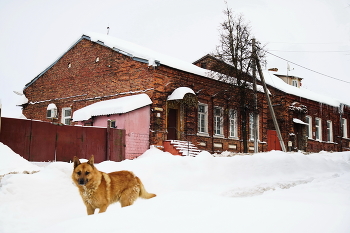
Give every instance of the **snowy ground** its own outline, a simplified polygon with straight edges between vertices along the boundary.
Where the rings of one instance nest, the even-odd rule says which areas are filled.
[[[205,151],[197,158],[172,156],[153,148],[149,150],[138,159],[125,161],[117,163],[108,161],[96,165],[98,169],[107,172],[124,169],[132,171],[141,178],[147,190],[157,194],[156,198],[148,200],[139,199],[134,205],[121,209],[118,203],[109,206],[106,213],[87,216],[84,205],[70,177],[73,165],[69,163],[57,162],[46,164],[33,164],[21,158],[0,142],[0,176],[10,172],[39,171],[33,174],[10,174],[2,177],[0,185],[0,233],[15,233],[48,232],[52,233],[101,232],[105,233],[114,232],[135,232],[170,233],[199,232],[203,233],[262,232],[297,232],[320,233],[327,232],[350,233],[350,152],[309,154],[273,152],[231,157],[214,157]]]

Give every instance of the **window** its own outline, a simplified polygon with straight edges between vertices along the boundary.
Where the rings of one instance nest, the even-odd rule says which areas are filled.
[[[292,80],[292,86],[298,87],[298,81],[296,80]]]
[[[112,128],[117,128],[116,121],[114,120],[110,120],[109,123],[109,127]]]
[[[254,115],[255,114],[251,113],[249,115],[249,140],[252,140],[253,142],[254,138]],[[259,117],[257,114],[257,127],[259,130],[259,126],[258,121]],[[259,136],[258,137],[259,139]]]
[[[47,112],[46,117],[49,118],[57,118],[57,108],[55,104],[54,103],[50,103],[52,104],[49,104],[47,108]]]
[[[207,134],[208,132],[207,121],[208,123],[208,116],[207,112],[208,106],[205,104],[199,104],[198,107],[198,133]]]
[[[347,138],[348,137],[347,128],[347,119],[343,118],[342,118],[341,122],[342,126],[342,130],[343,138]]]
[[[229,137],[236,138],[238,137],[237,128],[237,111],[232,109],[229,112]]]
[[[223,122],[222,113],[223,111],[221,107],[214,107],[214,135],[223,135]]]
[[[332,121],[328,120],[327,123],[327,141],[329,142],[333,142],[333,132],[332,125]]]
[[[321,123],[321,119],[319,118],[315,118],[315,128],[316,126],[315,138],[316,140],[321,141],[322,139],[322,134]]]
[[[61,123],[65,125],[70,125],[71,121],[71,108],[63,108],[62,110],[62,114]]]
[[[312,117],[310,116],[306,116],[306,120],[305,120],[308,125],[307,124],[306,131],[306,136],[310,139],[312,139]]]

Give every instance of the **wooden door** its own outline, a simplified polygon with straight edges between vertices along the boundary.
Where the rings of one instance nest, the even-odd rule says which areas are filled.
[[[267,144],[268,142],[267,149],[268,151],[275,150],[281,150],[281,146],[278,138],[277,133],[275,130],[268,130],[267,133]]]
[[[176,109],[170,109],[168,115],[167,128],[168,134],[167,139],[170,140],[174,140],[178,139],[177,134],[178,125],[177,121],[178,117],[178,110]]]

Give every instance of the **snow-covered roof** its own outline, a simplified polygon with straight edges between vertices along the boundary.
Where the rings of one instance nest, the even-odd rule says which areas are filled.
[[[161,64],[184,71],[201,76],[215,79],[208,70],[204,69],[185,61],[165,55],[144,47],[104,34],[90,32],[85,34],[75,43],[70,47],[68,51],[83,39],[88,39],[126,55],[131,57],[135,60],[145,62],[151,66],[155,66]],[[338,107],[340,105],[340,101],[311,91],[304,88],[297,88],[286,83],[271,72],[267,70],[263,72],[267,84],[280,90],[286,93],[298,96],[318,102]],[[30,82],[26,84],[24,89],[31,85],[33,83],[62,58],[64,54],[55,61],[55,62],[42,72]],[[257,86],[258,91],[263,91],[261,85]]]
[[[147,60],[149,65],[155,65],[156,62],[168,66],[191,73],[203,76],[207,76],[206,74],[209,70],[204,69],[185,61],[165,55],[144,47],[138,45],[133,43],[129,42],[104,34],[94,33],[90,32],[83,35],[90,37],[91,41],[98,42],[103,42],[104,45],[120,52],[124,52],[130,56]]]
[[[82,121],[90,119],[93,116],[98,116],[114,114],[126,113],[137,109],[151,104],[152,102],[148,95],[144,93],[140,94],[134,95],[103,101],[98,102],[87,106],[78,110],[73,113],[73,121]]]
[[[329,105],[332,106],[339,107],[340,105],[340,101],[336,99],[317,93],[311,91],[302,87],[298,88],[293,86],[286,83],[280,78],[270,71],[263,71],[264,78],[266,83],[267,84],[286,93],[290,94],[304,98]]]
[[[172,94],[168,96],[168,100],[172,100],[183,99],[183,98],[187,93],[191,93],[195,95],[195,93],[191,88],[187,87],[180,87],[176,89],[172,92]]]

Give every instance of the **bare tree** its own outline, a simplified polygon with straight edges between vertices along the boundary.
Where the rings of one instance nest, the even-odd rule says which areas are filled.
[[[243,150],[246,154],[248,151],[249,122],[248,120],[249,114],[255,111],[254,101],[253,100],[254,96],[252,82],[253,82],[253,78],[250,72],[254,64],[252,60],[252,40],[253,38],[249,24],[244,19],[243,15],[234,15],[231,9],[229,9],[226,2],[226,8],[224,12],[226,19],[220,26],[220,37],[219,44],[212,56],[216,58],[216,60],[211,69],[216,72],[211,73],[220,80],[231,84],[230,93],[230,100],[235,101],[240,113],[241,131],[241,137],[243,141]],[[257,50],[260,60],[264,61],[264,53],[259,49]],[[259,41],[254,43],[260,45]]]

